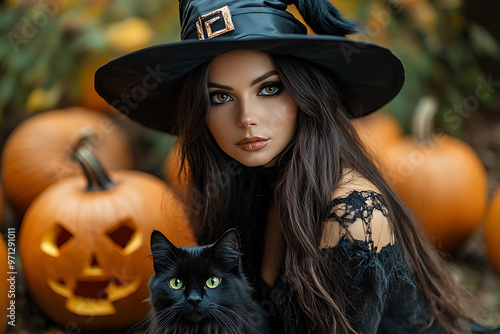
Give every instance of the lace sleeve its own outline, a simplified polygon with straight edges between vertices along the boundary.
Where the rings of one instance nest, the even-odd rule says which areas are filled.
[[[394,244],[394,239],[388,216],[388,210],[381,195],[374,191],[351,191],[346,197],[336,198],[330,202],[328,210],[329,214],[324,224],[323,240],[322,247],[333,246],[339,242],[344,236],[351,240],[358,240],[365,241],[371,250],[379,249],[388,244]]]
[[[379,243],[380,238],[374,238],[374,231],[380,231],[380,227],[389,227],[388,210],[381,195],[373,191],[352,191],[346,197],[334,199],[330,204],[328,218],[325,223],[337,228],[338,240],[333,247],[327,247],[323,249],[331,263],[332,274],[342,287],[351,303],[349,314],[354,327],[358,333],[376,333],[384,314],[390,294],[402,283],[413,286],[410,274],[399,247],[392,238],[390,242]],[[353,227],[357,228],[356,232]]]
[[[377,245],[376,229],[380,222],[388,224],[388,210],[381,195],[374,191],[351,191],[344,197],[334,199],[330,204],[325,226],[338,234],[338,239],[334,244],[322,248],[329,273],[329,283],[348,301],[346,316],[357,333],[370,334],[380,333],[380,328],[386,327],[392,296],[402,295],[409,307],[398,304],[397,309],[405,308],[410,315],[415,309],[414,297],[416,292],[411,269],[405,259],[397,242],[388,243],[383,246]],[[292,293],[286,287],[280,291],[286,292],[280,300],[280,309],[285,320],[285,333],[290,334],[310,333],[305,326],[305,316],[296,302]],[[362,235],[352,229],[355,225],[360,228]],[[388,331],[392,333],[399,333],[402,331]]]

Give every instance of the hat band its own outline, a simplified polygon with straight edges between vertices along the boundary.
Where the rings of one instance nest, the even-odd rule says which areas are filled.
[[[200,16],[196,24],[198,39],[202,40],[206,39],[204,37],[203,26],[205,27],[207,35],[209,39],[223,34],[230,31],[234,30],[234,26],[232,20],[232,16],[227,5],[217,10],[204,15]],[[217,14],[221,13],[225,25],[224,29],[218,30],[213,33],[211,26],[214,22],[219,20],[220,18]],[[204,26],[202,23],[205,18],[210,18],[206,21],[204,21]]]
[[[253,36],[280,37],[284,34],[306,34],[307,30],[303,24],[286,11],[268,11],[231,13],[227,6],[198,17],[196,21],[193,21],[188,31],[182,36],[182,40],[195,39],[204,40],[221,36],[233,39],[242,39]]]

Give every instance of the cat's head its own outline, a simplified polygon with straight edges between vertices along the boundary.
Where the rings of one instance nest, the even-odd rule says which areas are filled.
[[[151,278],[148,285],[151,297],[150,299],[155,311],[166,318],[170,315],[177,318],[192,322],[198,322],[211,317],[225,308],[234,309],[234,303],[241,299],[241,294],[248,294],[248,287],[241,271],[240,258],[240,240],[236,230],[230,229],[219,240],[208,246],[176,247],[160,231],[153,231],[151,238],[151,247],[155,274]]]

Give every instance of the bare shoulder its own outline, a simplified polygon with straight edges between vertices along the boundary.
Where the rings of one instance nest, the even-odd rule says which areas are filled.
[[[372,191],[380,194],[380,190],[370,181],[358,172],[353,170],[348,170],[346,169],[343,174],[340,184],[334,191],[332,194],[332,199],[345,197],[354,190],[361,191]]]
[[[379,251],[386,245],[394,243],[394,236],[388,216],[387,208],[385,204],[379,189],[371,182],[355,171],[350,171],[346,170],[340,185],[332,194],[332,205],[329,217],[324,223],[321,243],[321,247],[334,247],[344,235],[353,240],[359,240],[367,242],[370,246]]]

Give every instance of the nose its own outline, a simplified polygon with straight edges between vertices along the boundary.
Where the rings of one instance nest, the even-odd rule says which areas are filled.
[[[202,298],[201,293],[197,290],[191,290],[189,293],[188,297],[185,299],[194,307],[195,307],[201,302]]]
[[[258,110],[257,106],[252,103],[251,99],[246,99],[240,103],[239,108],[240,108],[237,122],[238,126],[246,128],[260,124],[259,123]]]

